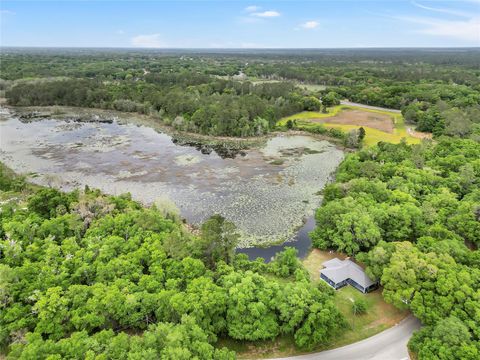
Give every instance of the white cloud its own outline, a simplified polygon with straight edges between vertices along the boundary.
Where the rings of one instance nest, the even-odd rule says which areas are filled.
[[[480,17],[473,17],[469,19],[461,20],[448,20],[424,17],[399,17],[399,19],[424,26],[416,32],[429,35],[449,37],[467,41],[474,41],[480,44]]]
[[[281,14],[277,11],[273,10],[259,11],[261,7],[253,5],[249,6],[244,9],[248,14],[244,14],[246,15],[238,18],[239,22],[244,23],[261,23],[265,21],[265,19],[277,17],[281,16]]]
[[[246,12],[256,12],[260,10],[261,8],[261,7],[254,5],[250,5],[252,6],[247,6],[245,9]]]
[[[0,10],[0,14],[3,15],[15,15],[16,13],[12,11],[8,10]]]
[[[147,35],[140,35],[136,36],[131,39],[131,43],[134,47],[155,48],[167,47],[167,45],[163,40],[162,42],[161,35],[159,34],[149,34]]]
[[[313,29],[317,28],[320,24],[318,21],[312,20],[313,21],[308,21],[304,23],[303,23],[299,26],[305,29]]]
[[[269,11],[259,12],[255,12],[251,14],[252,16],[264,18],[277,17],[281,15],[279,12],[272,10],[267,10]]]
[[[415,1],[411,1],[411,4],[418,8],[436,13],[442,13],[448,15],[458,17],[455,20],[437,17],[431,16],[387,16],[398,20],[418,25],[413,31],[420,34],[449,38],[453,38],[468,42],[472,42],[476,46],[480,45],[480,16],[476,13],[468,13],[450,9],[432,7],[423,5]],[[468,0],[469,2],[480,3],[480,0]]]
[[[415,6],[422,9],[434,12],[443,13],[451,15],[463,17],[467,17],[467,19],[470,15],[464,12],[457,11],[449,9],[441,8],[435,8],[423,5],[414,1],[410,2]]]
[[[121,35],[125,34],[125,31],[121,29],[120,29],[116,31],[116,34]]]

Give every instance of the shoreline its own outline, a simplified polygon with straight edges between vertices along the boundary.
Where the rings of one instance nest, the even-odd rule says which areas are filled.
[[[48,117],[57,120],[72,120],[76,122],[93,122],[87,121],[82,118],[76,119],[71,117],[85,116],[107,116],[107,118],[101,119],[97,122],[105,122],[116,121],[121,124],[129,124],[143,125],[166,134],[179,141],[190,142],[197,142],[200,144],[212,146],[222,146],[236,150],[244,150],[261,147],[270,139],[277,136],[286,135],[298,135],[309,136],[318,140],[323,140],[332,143],[338,149],[346,152],[355,150],[344,146],[339,139],[321,134],[317,134],[301,130],[289,130],[283,131],[276,129],[264,135],[251,137],[238,137],[207,135],[198,133],[177,130],[173,126],[165,124],[161,119],[152,115],[122,112],[117,110],[81,107],[55,105],[41,106],[12,106],[5,102],[0,102],[0,106],[12,110],[14,116],[28,116],[20,121],[36,121]],[[36,116],[34,115],[30,117],[30,114],[36,112],[41,113]]]
[[[2,157],[7,165],[24,174],[39,174],[30,181],[44,186],[54,182],[62,189],[69,190],[87,185],[111,194],[130,192],[135,200],[147,205],[168,199],[178,207],[182,218],[195,227],[211,215],[218,213],[236,224],[243,235],[238,249],[258,248],[268,253],[262,257],[271,258],[269,248],[282,246],[298,240],[298,235],[312,217],[321,200],[318,194],[325,181],[330,182],[343,152],[329,142],[319,141],[318,137],[296,132],[270,134],[267,148],[257,141],[256,147],[230,156],[221,156],[217,150],[211,155],[194,145],[174,142],[171,136],[161,132],[158,126],[152,127],[151,119],[125,116],[115,117],[118,113],[64,108],[61,116],[50,116],[52,108],[27,107],[19,110],[11,107],[13,117],[4,112],[5,136],[21,141],[6,141],[2,147],[3,153]],[[99,114],[104,117],[93,121],[77,121],[69,116],[73,113],[86,115]],[[39,120],[32,119],[20,120],[18,114],[42,109],[43,113],[34,115]],[[290,211],[275,200],[287,198]],[[75,130],[80,137],[74,141]],[[106,149],[110,149],[113,153],[106,154]],[[8,125],[8,120],[17,122]],[[52,135],[52,131],[62,135]]]

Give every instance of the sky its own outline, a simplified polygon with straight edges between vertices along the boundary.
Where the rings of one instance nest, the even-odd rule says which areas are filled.
[[[241,0],[193,1],[115,1],[111,0],[83,1],[15,1],[1,0],[0,5],[0,46],[83,47],[194,48],[348,48],[371,47],[480,47],[480,0],[376,0],[245,1]]]

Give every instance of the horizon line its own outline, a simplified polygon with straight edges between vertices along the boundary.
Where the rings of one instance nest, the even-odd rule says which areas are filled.
[[[480,49],[480,46],[373,46],[351,47],[250,47],[194,47],[121,47],[99,46],[34,46],[12,45],[0,45],[0,48],[14,48],[37,49],[115,49],[138,50],[330,50],[353,49]]]

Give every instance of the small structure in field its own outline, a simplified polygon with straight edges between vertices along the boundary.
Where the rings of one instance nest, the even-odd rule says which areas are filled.
[[[367,293],[378,288],[378,281],[374,281],[369,278],[361,267],[350,260],[341,260],[337,258],[334,258],[323,263],[324,268],[320,270],[320,277],[336,290],[349,284],[351,285],[363,293]]]

